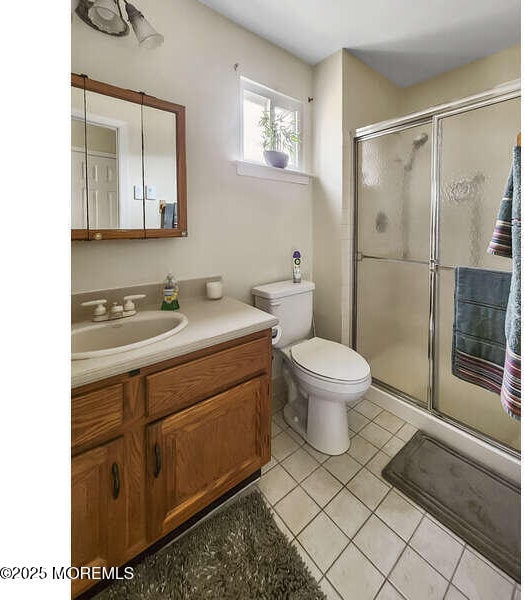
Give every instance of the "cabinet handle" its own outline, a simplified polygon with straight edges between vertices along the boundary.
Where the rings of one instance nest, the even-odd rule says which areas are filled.
[[[159,475],[161,470],[162,465],[162,461],[161,456],[160,447],[158,443],[155,443],[154,448],[155,459],[154,478],[158,478]]]
[[[115,500],[119,497],[120,487],[120,477],[118,464],[116,462],[112,464],[113,487],[113,491],[112,495]]]

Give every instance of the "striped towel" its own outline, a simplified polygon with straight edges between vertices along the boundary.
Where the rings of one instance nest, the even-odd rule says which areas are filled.
[[[455,267],[455,297],[452,352],[452,373],[457,377],[500,395],[504,373],[505,337],[504,332],[507,300],[510,288],[511,274],[507,272],[465,267]]]
[[[502,405],[507,414],[520,421],[521,405],[521,289],[521,172],[520,168],[521,150],[520,146],[516,146],[513,151],[513,161],[496,222],[493,236],[487,251],[492,254],[512,258],[512,274],[505,323],[505,330],[506,346],[503,378],[501,390],[501,399]]]

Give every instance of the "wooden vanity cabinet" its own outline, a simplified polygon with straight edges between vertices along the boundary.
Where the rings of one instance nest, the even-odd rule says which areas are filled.
[[[126,492],[122,484],[122,474],[124,463],[123,438],[118,439],[73,457],[71,467],[72,489],[72,530],[74,534],[72,538],[72,565],[79,567],[107,567],[118,563],[124,554],[124,528],[126,516]],[[79,593],[89,587],[90,582],[79,580],[73,580],[73,593]]]
[[[75,389],[72,398],[72,562],[75,566],[120,566],[172,531],[258,470],[270,460],[271,331],[265,330],[245,337]],[[95,583],[78,580],[73,586],[74,597]]]
[[[149,425],[147,433],[148,473],[147,477],[148,503],[151,508],[148,514],[148,534],[153,538],[163,536],[247,477],[269,461],[268,385],[267,376],[257,377],[187,409]]]

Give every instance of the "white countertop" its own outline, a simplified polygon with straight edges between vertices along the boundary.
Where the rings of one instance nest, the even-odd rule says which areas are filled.
[[[183,300],[180,311],[188,318],[189,323],[183,330],[172,337],[137,349],[98,358],[71,361],[71,388],[97,381],[132,370],[238,338],[269,328],[277,324],[278,320],[271,315],[237,300],[227,297],[217,300],[198,297]]]

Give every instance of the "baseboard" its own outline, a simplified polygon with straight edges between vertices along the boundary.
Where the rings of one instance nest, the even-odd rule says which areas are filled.
[[[366,395],[368,399],[427,433],[449,445],[453,448],[480,462],[510,480],[520,485],[521,475],[521,464],[519,459],[460,429],[419,408],[372,385]]]

